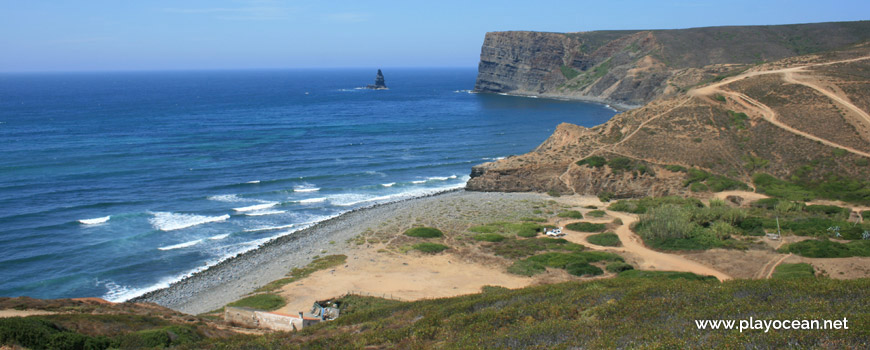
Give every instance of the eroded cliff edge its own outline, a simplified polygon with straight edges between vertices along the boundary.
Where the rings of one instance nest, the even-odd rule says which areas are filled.
[[[687,91],[696,85],[737,74],[759,63],[840,48],[870,39],[870,21],[770,26],[713,27],[674,30],[622,31],[599,31],[568,33],[549,33],[522,31],[498,32],[487,33],[482,46],[477,80],[475,86],[476,91],[577,99],[608,103],[625,108],[639,107],[660,97],[671,96]]]
[[[480,191],[527,191],[590,194],[609,193],[616,197],[657,196],[735,187],[753,187],[758,174],[768,174],[775,178],[810,183],[862,184],[849,179],[870,179],[870,43],[865,42],[834,51],[793,57],[748,67],[734,74],[669,91],[667,87],[651,88],[634,95],[639,103],[649,95],[661,95],[641,107],[617,115],[605,124],[590,128],[567,124],[560,125],[551,137],[529,153],[475,166],[466,189]],[[549,85],[534,84],[532,77],[527,84],[515,79],[522,88],[540,89]],[[870,197],[866,186],[855,187],[856,196]],[[519,64],[514,75],[530,77]],[[481,74],[479,86],[496,86],[480,82],[493,75]],[[518,50],[534,56],[530,48]],[[547,77],[541,69],[536,76]],[[708,66],[698,71],[706,72],[712,69]],[[671,75],[667,81],[672,81],[679,75]]]

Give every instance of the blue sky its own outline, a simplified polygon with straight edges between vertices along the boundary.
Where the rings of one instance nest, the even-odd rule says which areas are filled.
[[[484,34],[489,31],[528,30],[561,32],[616,29],[657,29],[728,25],[780,24],[870,19],[870,1],[761,1],[757,0],[705,1],[678,0],[674,1],[474,1],[341,1],[231,0],[119,1],[115,0],[55,1],[0,0],[0,71],[49,71],[285,68],[326,67],[476,67]]]

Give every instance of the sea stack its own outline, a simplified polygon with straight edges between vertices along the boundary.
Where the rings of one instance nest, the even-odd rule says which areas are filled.
[[[379,68],[377,74],[374,85],[367,85],[366,88],[368,89],[383,90],[388,89],[385,84],[385,80],[382,72]]]

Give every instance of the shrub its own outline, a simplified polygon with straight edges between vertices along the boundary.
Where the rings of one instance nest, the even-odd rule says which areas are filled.
[[[847,217],[851,213],[851,209],[841,207],[832,205],[810,205],[805,207],[805,211],[812,213],[822,213],[828,215],[844,215]]]
[[[763,173],[756,173],[753,177],[753,182],[756,186],[756,192],[763,193],[773,196],[795,201],[809,201],[815,197],[811,191],[809,191],[798,185],[790,183],[776,178],[771,175]]]
[[[822,240],[807,240],[790,244],[780,249],[780,251],[792,253],[806,257],[815,258],[840,258],[857,256],[862,257],[866,257],[870,256],[870,241],[866,240],[849,242],[845,244],[824,239]]]
[[[664,168],[672,172],[687,172],[687,168],[684,167],[679,165],[665,165]]]
[[[618,236],[611,232],[602,233],[591,235],[587,237],[587,241],[590,243],[602,246],[621,246],[621,242]]]
[[[578,252],[582,251],[586,248],[580,244],[571,243],[564,239],[544,237],[538,238],[521,240],[513,239],[508,239],[490,247],[495,254],[501,256],[511,259],[521,258],[533,255],[540,251],[552,251],[554,250],[572,252]]]
[[[271,291],[280,288],[285,285],[304,278],[317,271],[344,264],[348,256],[341,254],[336,255],[330,255],[316,258],[310,263],[304,267],[292,269],[288,277],[273,281],[257,289],[258,292]]]
[[[407,230],[404,234],[408,236],[422,238],[434,238],[443,236],[443,232],[435,228],[427,227],[416,227]]]
[[[715,276],[703,276],[688,272],[664,271],[627,270],[619,273],[618,278],[653,278],[676,279],[696,280],[707,281],[719,281]]]
[[[269,293],[263,293],[252,295],[226,305],[229,306],[246,307],[269,311],[277,309],[284,306],[287,302],[281,296]]]
[[[793,264],[781,264],[776,267],[771,277],[774,279],[790,279],[801,278],[814,277],[814,270],[811,264],[803,263],[795,263]]]
[[[503,241],[506,237],[496,233],[482,233],[484,234],[479,234],[474,236],[474,239],[479,241],[494,242],[499,242]]]
[[[711,176],[708,172],[698,169],[694,168],[690,168],[687,172],[688,176],[684,183],[684,186],[687,186],[693,183],[697,182],[701,182],[706,180]]]
[[[729,110],[728,113],[731,118],[731,122],[732,126],[738,129],[746,129],[746,123],[749,118],[745,113],[732,111]]]
[[[723,95],[719,94],[715,94],[714,96],[713,94],[713,99],[720,102],[726,102],[726,98]]]
[[[509,267],[507,271],[514,274],[526,276],[531,276],[545,271],[546,267],[540,263],[523,260],[520,260],[515,262]]]
[[[613,193],[608,191],[606,191],[599,193],[597,196],[601,202],[605,203],[608,202],[613,199],[614,195]]]
[[[604,211],[600,210],[594,210],[587,213],[588,216],[598,218],[605,216],[606,214]]]
[[[703,183],[699,182],[695,182],[697,183],[692,183],[690,186],[690,191],[695,192],[705,192],[709,190],[708,186]]]
[[[590,264],[586,263],[573,263],[566,266],[565,269],[569,274],[577,276],[591,276],[600,275],[604,273],[600,268]]]
[[[578,222],[576,223],[572,223],[565,226],[566,228],[574,231],[585,232],[598,232],[602,231],[606,228],[605,224],[598,224],[586,222]]]
[[[609,272],[615,273],[619,273],[624,271],[633,270],[633,266],[627,263],[623,262],[611,262],[606,266],[606,270]]]
[[[773,209],[777,204],[780,200],[781,199],[775,198],[764,198],[753,202],[749,205],[752,207],[760,208],[765,209]]]
[[[561,193],[559,191],[555,190],[550,190],[546,193],[552,197],[560,197],[561,195]]]
[[[694,198],[685,198],[674,196],[668,196],[666,197],[645,197],[638,200],[620,200],[612,204],[608,208],[609,210],[641,214],[646,213],[649,208],[653,208],[668,204],[672,204],[681,206],[700,207],[704,207],[703,203],[699,200]]]
[[[626,157],[617,157],[608,161],[607,164],[611,169],[614,173],[618,173],[624,171],[632,170],[634,167],[634,162],[630,159]]]
[[[568,80],[570,80],[578,76],[580,73],[574,69],[568,66],[564,65],[562,65],[561,67],[560,65],[560,70],[564,77]]]
[[[558,214],[558,217],[568,218],[581,219],[583,218],[583,214],[578,211],[574,210],[570,210],[568,211],[564,211]]]
[[[587,165],[591,167],[595,167],[596,168],[601,167],[607,164],[607,160],[603,157],[599,156],[592,156],[576,162],[577,166]]]
[[[426,242],[421,243],[413,244],[412,248],[419,251],[426,253],[438,253],[448,249],[448,246],[442,244]]]

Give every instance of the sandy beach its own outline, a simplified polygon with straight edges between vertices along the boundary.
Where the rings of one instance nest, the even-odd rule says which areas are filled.
[[[288,307],[309,307],[314,300],[338,296],[352,290],[357,292],[390,294],[399,299],[417,299],[423,297],[447,296],[476,292],[484,285],[495,284],[513,288],[528,285],[549,277],[526,278],[507,274],[503,268],[486,266],[487,262],[472,257],[469,262],[446,255],[424,256],[415,252],[405,254],[391,253],[387,247],[397,247],[389,239],[390,233],[400,233],[414,225],[432,225],[447,231],[463,231],[472,225],[502,220],[513,220],[525,216],[534,216],[533,202],[546,202],[552,198],[544,194],[467,192],[460,190],[355,210],[269,242],[258,248],[229,259],[170,286],[130,300],[134,302],[151,302],[190,314],[198,314],[214,310],[241,298],[267,283],[285,277],[294,267],[303,267],[316,257],[332,254],[344,254],[348,256],[347,266],[337,268],[335,272],[321,271],[299,282],[309,290],[291,288],[297,284],[288,285],[281,293],[288,298]],[[321,285],[322,273],[369,276],[371,282],[366,284],[337,284],[326,281]],[[414,276],[406,278],[407,284],[395,285],[378,281],[378,268],[385,274],[396,276]],[[462,271],[461,275],[442,271],[448,266],[450,271]],[[406,274],[416,267],[422,268],[415,274]],[[449,276],[446,281],[431,276]],[[366,261],[365,267],[354,262]]]

